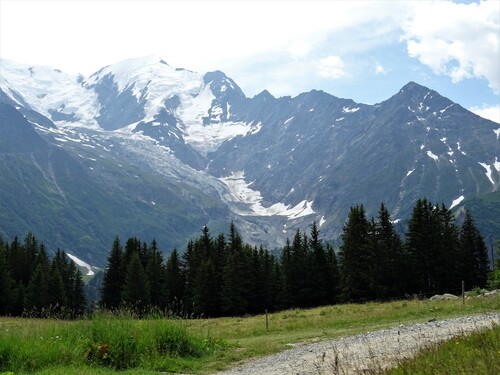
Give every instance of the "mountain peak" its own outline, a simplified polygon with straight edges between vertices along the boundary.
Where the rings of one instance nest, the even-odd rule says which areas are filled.
[[[441,95],[437,92],[427,87],[412,81],[410,81],[400,89],[398,93],[397,93],[384,102],[391,102],[406,103],[406,105],[411,105],[416,103],[420,106],[425,102],[428,107],[431,100],[435,104],[432,106],[439,106],[437,107],[447,106],[453,103],[452,101],[445,97]]]
[[[266,100],[274,100],[275,98],[268,90],[264,90],[260,93],[258,94],[253,98],[265,101]]]
[[[413,81],[410,81],[400,89],[399,93],[418,92],[426,92],[430,91],[430,89]]]
[[[226,74],[219,70],[217,70],[212,72],[208,72],[204,75],[203,80],[206,85],[210,84],[211,88],[214,93],[219,93],[225,95],[230,92],[236,93],[237,96],[244,97],[243,93],[239,86],[230,78],[226,76]]]

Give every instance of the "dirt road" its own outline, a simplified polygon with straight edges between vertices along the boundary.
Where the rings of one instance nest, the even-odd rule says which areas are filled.
[[[492,313],[410,325],[403,325],[396,327],[352,336],[330,341],[325,341],[301,346],[273,355],[250,361],[243,365],[228,371],[219,373],[219,375],[306,375],[313,374],[317,375],[328,374],[371,374],[378,370],[393,367],[403,358],[411,358],[420,350],[433,344],[450,339],[456,336],[491,327],[500,323],[500,313]]]

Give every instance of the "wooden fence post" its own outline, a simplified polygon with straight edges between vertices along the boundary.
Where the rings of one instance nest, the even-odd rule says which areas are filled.
[[[462,300],[464,306],[465,304],[465,283],[462,279],[461,285],[462,291]]]

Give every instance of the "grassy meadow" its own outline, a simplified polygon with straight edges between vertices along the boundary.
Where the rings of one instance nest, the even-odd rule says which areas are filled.
[[[496,326],[493,330],[488,330],[472,334],[464,337],[460,337],[425,350],[418,355],[415,359],[408,361],[402,361],[397,368],[387,371],[384,375],[414,375],[437,374],[474,374],[478,375],[482,374],[493,375],[500,374],[500,326]]]
[[[119,314],[99,313],[90,318],[74,321],[50,320],[0,317],[0,374],[114,374],[140,374],[179,373],[204,374],[226,369],[248,359],[273,353],[289,348],[290,344],[311,342],[356,334],[402,324],[467,315],[491,311],[500,311],[500,297],[493,298],[469,299],[463,307],[461,300],[447,301],[409,300],[379,303],[337,305],[305,310],[299,309],[269,314],[267,330],[265,315],[236,318],[200,319],[163,319],[153,316],[146,319],[135,319],[125,311]],[[498,359],[498,327],[492,334],[493,338],[466,343],[479,356],[481,346],[491,347],[486,343],[493,341]],[[459,339],[460,344],[465,347],[466,340]],[[449,343],[456,350],[460,345]],[[415,373],[411,371],[402,374]]]

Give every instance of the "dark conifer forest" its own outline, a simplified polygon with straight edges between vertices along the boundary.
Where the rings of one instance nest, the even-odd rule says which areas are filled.
[[[86,311],[86,300],[81,272],[62,250],[57,250],[53,258],[49,259],[44,245],[38,241],[33,234],[29,232],[21,243],[16,237],[11,243],[6,243],[0,239],[0,315],[36,317],[49,317],[72,318],[80,316]]]
[[[113,310],[123,308],[131,309],[140,315],[153,311],[160,311],[166,314],[187,317],[241,316],[291,308],[306,308],[348,302],[356,303],[414,297],[428,297],[437,293],[460,293],[462,280],[468,289],[486,286],[488,273],[488,258],[486,245],[469,212],[465,216],[463,223],[458,227],[450,210],[420,198],[416,203],[403,238],[396,230],[385,205],[381,204],[378,217],[368,219],[361,204],[351,208],[343,229],[339,248],[334,250],[333,244],[321,238],[318,226],[313,222],[308,232],[296,231],[294,237],[288,240],[283,248],[275,251],[250,245],[243,241],[235,225],[231,223],[227,234],[212,234],[205,226],[198,238],[190,241],[181,253],[175,248],[165,260],[155,240],[148,244],[132,236],[123,244],[117,236],[112,243],[103,279],[98,307]],[[0,240],[0,315],[59,316],[70,318],[83,314],[87,305],[81,273],[62,251],[58,250],[52,260],[48,258],[44,245],[38,243],[34,235],[28,234],[21,244],[16,237],[10,244]]]

